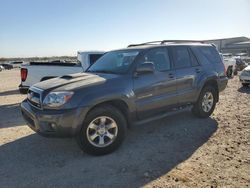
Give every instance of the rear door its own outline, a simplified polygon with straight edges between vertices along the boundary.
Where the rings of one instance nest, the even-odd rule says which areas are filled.
[[[203,72],[202,67],[198,62],[196,58],[191,50],[188,46],[176,46],[171,48],[172,50],[174,65],[175,70],[176,74],[176,81],[177,87],[178,103],[181,105],[186,103],[193,102],[196,97],[196,84],[198,79],[202,73]]]
[[[134,78],[134,85],[135,101],[137,110],[137,114],[140,120],[161,113],[167,109],[177,104],[176,90],[176,86],[175,73],[172,67],[167,48],[162,47],[160,48],[156,48],[148,50],[139,60],[137,66],[141,63],[148,62],[153,62],[156,69],[154,73],[139,75]]]

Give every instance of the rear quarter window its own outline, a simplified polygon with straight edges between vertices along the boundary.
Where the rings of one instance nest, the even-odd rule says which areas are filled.
[[[194,52],[198,59],[202,64],[214,64],[221,63],[221,59],[218,52],[217,51],[214,47],[210,46],[200,46],[198,47],[192,47],[193,52]]]

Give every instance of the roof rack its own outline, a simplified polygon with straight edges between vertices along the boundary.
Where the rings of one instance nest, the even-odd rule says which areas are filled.
[[[127,47],[133,47],[147,45],[153,45],[159,43],[157,44],[162,44],[162,41],[150,41],[152,42],[148,42],[137,44],[131,44]]]
[[[133,47],[147,45],[161,44],[170,43],[205,43],[204,41],[190,40],[163,40],[161,41],[153,41],[144,43],[136,44],[131,44],[127,47]]]

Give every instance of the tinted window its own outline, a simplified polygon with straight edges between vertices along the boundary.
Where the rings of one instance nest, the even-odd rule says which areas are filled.
[[[170,70],[170,61],[167,49],[165,48],[157,48],[149,50],[145,55],[144,53],[143,60],[139,63],[150,62],[154,63],[155,67],[156,70],[162,72],[160,71],[165,71]]]
[[[215,48],[211,46],[212,47],[208,46],[203,46],[201,47],[194,47],[192,48],[200,61],[202,62],[200,63],[210,64],[221,63],[221,59],[219,55],[219,54]]]
[[[89,59],[90,57],[90,65],[91,65],[97,61],[103,54],[90,54]]]
[[[181,47],[174,47],[173,50],[174,60],[175,64],[174,64],[176,69],[182,68],[191,67],[191,62],[189,52],[187,47],[179,46]]]
[[[191,50],[190,51],[190,55],[192,66],[198,66],[199,64],[196,57],[195,56]]]

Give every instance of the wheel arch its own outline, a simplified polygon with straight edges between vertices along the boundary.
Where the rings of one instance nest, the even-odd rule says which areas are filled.
[[[112,106],[120,111],[123,115],[126,120],[127,126],[129,126],[131,122],[131,119],[129,111],[129,106],[124,100],[120,99],[111,99],[109,100],[100,102],[92,106],[89,109],[86,115],[87,116],[93,109],[106,105],[108,105]]]
[[[210,86],[214,88],[216,91],[216,102],[220,101],[219,100],[219,88],[217,80],[213,79],[209,79],[207,80],[206,80],[200,90],[199,95],[201,93],[202,89],[206,87],[206,86]]]

